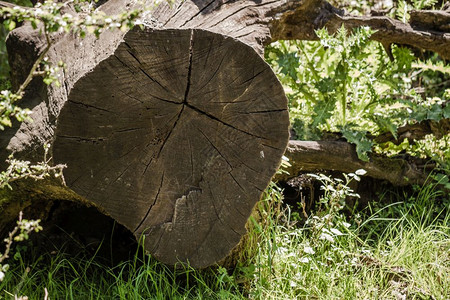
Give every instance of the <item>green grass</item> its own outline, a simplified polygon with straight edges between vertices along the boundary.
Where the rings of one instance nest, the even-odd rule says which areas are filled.
[[[351,216],[350,220],[342,214],[343,208],[339,196],[339,182],[332,180],[334,188],[326,190],[321,202],[321,209],[310,215],[305,225],[297,220],[296,213],[282,203],[281,190],[274,185],[269,188],[249,224],[249,232],[237,266],[231,270],[219,267],[198,271],[189,268],[175,269],[163,265],[139,251],[131,260],[112,267],[102,264],[96,256],[88,257],[82,253],[77,256],[70,256],[66,254],[32,253],[31,257],[18,255],[10,261],[11,267],[4,281],[0,283],[0,299],[9,299],[11,294],[26,295],[31,299],[44,299],[44,287],[48,290],[51,299],[282,299],[450,299],[450,229],[449,196],[430,185],[421,188],[411,195],[392,195],[392,200],[373,203],[366,210]]]

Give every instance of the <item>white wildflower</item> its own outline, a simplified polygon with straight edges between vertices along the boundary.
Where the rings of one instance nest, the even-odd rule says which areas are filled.
[[[330,234],[326,233],[323,232],[323,234],[322,232],[319,238],[322,240],[328,240],[328,241],[333,243],[334,241],[334,239]]]
[[[331,228],[330,231],[336,235],[338,236],[343,235],[343,233],[337,229],[335,228]]]
[[[355,175],[356,174],[360,176],[362,176],[366,174],[367,172],[367,171],[363,169],[359,169],[355,171]]]
[[[315,252],[312,247],[306,246],[304,248],[304,252],[308,254],[315,254]]]
[[[307,257],[303,257],[298,260],[302,263],[309,263],[310,261],[311,260]]]

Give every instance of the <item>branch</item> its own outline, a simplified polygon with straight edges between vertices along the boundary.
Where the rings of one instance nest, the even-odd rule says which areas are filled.
[[[447,11],[411,11],[411,23],[409,24],[384,16],[356,16],[345,14],[343,10],[337,9],[327,2],[322,0],[311,0],[302,2],[303,4],[294,11],[288,10],[278,14],[269,24],[271,32],[271,42],[278,40],[289,40],[293,39],[308,40],[318,40],[315,30],[325,27],[332,33],[336,32],[342,25],[349,29],[362,26],[367,26],[378,31],[372,35],[372,39],[381,42],[387,48],[394,43],[396,44],[407,45],[439,53],[444,59],[450,59],[450,27],[449,23],[450,13]]]
[[[450,36],[449,32],[443,32],[432,30],[422,29],[415,29],[410,25],[397,20],[382,16],[367,17],[345,16],[341,17],[341,16],[336,15],[328,21],[326,25],[328,29],[334,32],[342,25],[349,29],[363,26],[367,26],[378,31],[372,35],[371,38],[382,43],[385,47],[394,44],[407,45],[435,52],[439,54],[446,59],[450,59]]]
[[[36,72],[39,66],[46,56],[50,49],[52,44],[46,26],[44,26],[44,32],[46,40],[46,45],[45,47],[39,56],[34,63],[27,77],[20,87],[16,93],[17,94],[21,97],[22,97],[25,90],[35,76],[37,75]]]
[[[2,22],[9,18],[6,17],[6,19],[1,11],[4,8],[6,8],[21,7],[25,9],[27,8],[16,4],[2,1],[0,1],[0,22]]]
[[[409,12],[410,14],[410,23],[413,28],[419,28],[433,30],[450,32],[450,10],[445,11],[421,10],[413,10]]]
[[[10,7],[8,8],[16,7],[20,7],[20,6],[13,3],[6,2],[2,1],[0,1],[0,8]]]
[[[427,175],[419,170],[415,165],[409,163],[403,159],[388,158],[372,155],[369,162],[365,162],[358,159],[354,146],[346,142],[340,141],[304,141],[290,140],[284,156],[289,158],[291,166],[286,171],[290,174],[277,174],[274,179],[277,181],[285,181],[290,178],[297,176],[301,172],[311,172],[319,170],[329,170],[347,173],[353,172],[359,169],[363,169],[367,171],[367,175],[374,178],[388,181],[394,185],[399,186],[403,186],[413,184],[421,184],[426,181]]]

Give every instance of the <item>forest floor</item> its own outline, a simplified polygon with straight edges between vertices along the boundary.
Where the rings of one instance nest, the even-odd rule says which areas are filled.
[[[70,231],[65,231],[65,243],[59,243],[46,232],[33,234],[43,239],[32,239],[15,247],[9,270],[0,285],[0,299],[9,299],[15,296],[26,296],[30,299],[450,299],[450,198],[433,183],[407,191],[386,191],[366,207],[352,212],[345,207],[344,199],[356,196],[348,186],[348,182],[354,179],[352,174],[342,181],[323,175],[315,175],[315,179],[323,184],[323,194],[312,210],[304,211],[296,205],[289,205],[283,202],[282,189],[273,184],[269,187],[249,223],[249,233],[233,266],[228,268],[219,266],[200,271],[181,265],[175,268],[162,265],[151,257],[144,255],[137,245],[129,256],[123,253],[114,256],[108,255],[131,244],[117,226],[110,235],[99,241],[79,241]],[[44,238],[46,246],[53,244],[59,247],[51,251],[42,246]],[[49,298],[44,297],[47,290]]]

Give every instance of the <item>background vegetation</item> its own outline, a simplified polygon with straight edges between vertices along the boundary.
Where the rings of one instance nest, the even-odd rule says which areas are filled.
[[[433,53],[415,53],[409,48],[393,47],[393,61],[380,44],[370,41],[371,29],[361,28],[351,33],[343,29],[331,37],[325,30],[318,31],[319,42],[283,41],[272,44],[266,50],[266,59],[277,73],[288,95],[291,122],[297,138],[311,140],[330,138],[343,138],[356,145],[359,158],[367,161],[369,152],[390,155],[416,156],[436,163],[436,168],[427,184],[406,189],[384,190],[363,209],[348,205],[360,197],[350,188],[366,173],[362,170],[336,178],[321,174],[306,175],[321,185],[322,194],[309,211],[305,209],[300,196],[298,203],[284,203],[282,189],[273,182],[267,189],[248,225],[249,232],[233,265],[228,268],[221,266],[199,271],[185,266],[170,268],[159,263],[139,249],[127,259],[114,263],[102,256],[100,246],[73,254],[64,247],[52,252],[42,252],[32,240],[15,245],[0,279],[0,299],[9,299],[15,295],[26,295],[32,299],[45,299],[47,294],[53,299],[168,299],[189,298],[242,299],[450,299],[450,293],[450,198],[448,192],[450,169],[450,134],[430,135],[420,140],[377,143],[376,136],[389,131],[395,138],[399,127],[427,120],[437,121],[450,118],[450,66]],[[408,18],[408,8],[428,8],[438,1],[399,1],[390,14],[402,20]],[[7,64],[4,53],[4,34],[15,26],[7,21],[2,29],[0,72],[2,90],[9,91]],[[23,166],[3,171],[2,187],[6,188],[12,176],[49,173],[48,168],[35,173],[32,166]],[[24,118],[15,107],[15,99],[2,92],[4,120],[19,116],[19,121]],[[90,24],[74,24],[78,34],[93,32],[101,27],[85,30]],[[124,15],[119,20],[129,27],[136,15]],[[368,6],[362,2],[353,11],[366,11]],[[46,28],[55,31],[61,27],[56,26]]]

